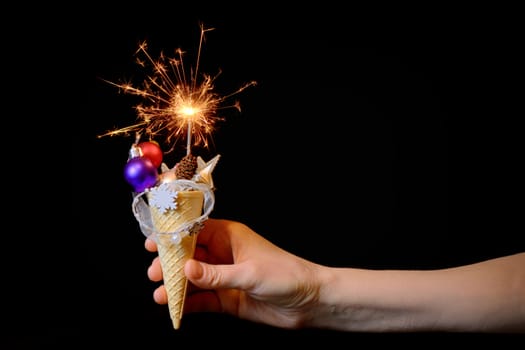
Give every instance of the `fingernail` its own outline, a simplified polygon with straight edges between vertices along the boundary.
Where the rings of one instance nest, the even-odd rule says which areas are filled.
[[[203,275],[203,267],[201,263],[196,261],[196,265],[195,269],[197,278],[201,278]]]

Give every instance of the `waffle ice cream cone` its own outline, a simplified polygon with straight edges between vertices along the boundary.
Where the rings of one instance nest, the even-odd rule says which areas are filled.
[[[176,243],[169,234],[162,234],[176,231],[183,224],[202,215],[204,196],[203,192],[196,190],[178,191],[177,200],[177,208],[163,211],[154,206],[150,207],[152,223],[155,227],[156,231],[160,233],[158,236],[158,252],[163,273],[163,279],[168,298],[169,311],[172,321],[174,329],[179,329],[182,317],[187,285],[187,281],[184,271],[184,265],[187,260],[193,257],[196,245],[197,233],[183,236],[180,242]]]

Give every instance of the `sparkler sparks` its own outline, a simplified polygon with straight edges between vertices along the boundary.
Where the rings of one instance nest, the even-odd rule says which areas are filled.
[[[184,52],[177,48],[175,57],[170,58],[161,54],[158,60],[153,59],[148,52],[146,42],[141,43],[136,53],[144,56],[145,60],[137,59],[138,64],[142,67],[151,65],[153,73],[145,78],[142,87],[136,87],[128,83],[118,84],[110,81],[104,80],[117,87],[125,93],[141,96],[147,103],[140,104],[135,107],[139,121],[133,125],[108,132],[98,137],[111,136],[135,132],[138,140],[140,135],[146,134],[152,139],[156,136],[162,135],[167,143],[174,147],[178,140],[186,134],[186,146],[187,154],[191,154],[191,147],[196,145],[209,146],[209,137],[214,130],[218,121],[222,120],[218,113],[218,109],[231,108],[241,109],[238,102],[227,106],[222,105],[225,100],[251,86],[255,85],[256,81],[251,81],[229,95],[220,95],[214,92],[214,83],[220,72],[215,76],[204,74],[200,77],[199,68],[201,52],[205,33],[214,29],[201,26],[200,39],[195,66],[188,73],[185,68],[183,58]]]

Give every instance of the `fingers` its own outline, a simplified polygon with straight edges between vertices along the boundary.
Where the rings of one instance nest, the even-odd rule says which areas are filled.
[[[150,238],[146,238],[145,243],[145,249],[150,252],[156,252],[157,250],[157,246],[155,242],[151,239]]]
[[[166,290],[165,289],[164,285],[162,285],[160,286],[154,290],[153,294],[153,298],[155,302],[162,305],[168,303]]]
[[[160,262],[160,258],[158,256],[153,259],[152,264],[148,267],[147,271],[147,275],[150,280],[156,282],[160,282],[163,278],[162,274],[162,270]]]

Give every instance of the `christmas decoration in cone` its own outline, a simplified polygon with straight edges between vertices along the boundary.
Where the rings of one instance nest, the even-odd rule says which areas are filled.
[[[120,84],[109,82],[124,92],[142,97],[146,101],[136,106],[139,121],[134,125],[111,131],[98,137],[135,133],[135,141],[130,150],[128,160],[124,169],[124,177],[133,189],[132,210],[143,234],[156,242],[166,288],[170,313],[175,330],[180,327],[187,284],[183,271],[185,262],[193,257],[198,233],[214,207],[214,187],[211,175],[219,159],[218,154],[206,163],[200,156],[194,157],[191,146],[200,145],[208,149],[208,137],[214,131],[215,123],[222,119],[216,110],[231,107],[241,110],[237,102],[229,106],[221,105],[224,101],[256,83],[251,81],[232,93],[222,97],[214,92],[214,77],[199,72],[200,53],[205,33],[211,30],[202,26],[196,66],[188,72],[184,72],[183,50],[176,50],[177,57],[168,57],[162,54],[158,60],[154,60],[147,50],[146,42],[140,44],[137,54],[141,54],[146,58],[137,60],[142,67],[151,66],[153,73],[144,80],[142,86],[137,87],[129,83]],[[170,152],[176,149],[175,145],[181,137],[186,136],[186,155],[170,169],[163,161],[164,154],[158,143],[152,140],[163,136]],[[140,143],[140,138],[146,136],[150,139]]]

